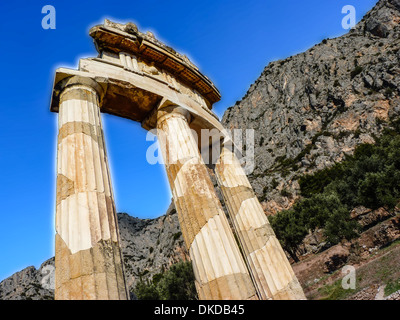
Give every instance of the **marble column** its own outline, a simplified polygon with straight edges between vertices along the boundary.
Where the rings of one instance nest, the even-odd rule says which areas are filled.
[[[174,200],[178,215],[182,233],[192,261],[195,277],[195,282],[198,293],[200,299],[236,299],[240,300],[249,299],[258,299],[251,279],[218,198],[206,167],[201,157],[196,140],[189,127],[190,114],[184,108],[172,106],[163,108],[158,111],[157,134]]]
[[[93,79],[74,76],[64,81],[60,95],[59,110],[59,122],[57,170],[56,219],[56,252],[55,256],[56,278],[55,299],[90,300],[128,299],[123,269],[123,263],[119,243],[119,235],[115,208],[101,122],[99,101],[102,89]]]
[[[258,293],[261,299],[280,299],[289,300],[305,299],[304,293],[278,240],[275,235],[246,175],[237,157],[232,151],[232,144],[226,144],[222,147],[220,156],[215,166],[215,171],[218,183],[220,187],[233,225],[240,242]]]

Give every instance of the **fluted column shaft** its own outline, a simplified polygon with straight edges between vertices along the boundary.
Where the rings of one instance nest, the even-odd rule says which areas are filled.
[[[96,82],[88,78],[72,77],[66,82],[60,95],[57,170],[56,223],[56,254],[55,258],[56,272],[56,281],[55,298],[76,300],[91,299],[127,299],[127,293],[124,276],[119,241],[119,235],[116,214],[102,129],[99,105],[99,95],[101,88]]]
[[[279,242],[275,235],[246,175],[236,155],[232,152],[230,147],[223,146],[221,152],[220,157],[215,167],[215,171],[218,183],[222,191],[225,202],[232,222],[240,242],[251,273],[255,282],[257,290],[261,299],[305,299],[303,291]]]
[[[160,147],[162,151],[167,173],[179,219],[182,233],[192,261],[195,277],[196,288],[200,299],[257,299],[255,289],[234,237],[215,191],[206,167],[202,159],[195,139],[191,132],[187,121],[189,116],[186,111],[180,108],[165,108],[158,112],[157,131]]]

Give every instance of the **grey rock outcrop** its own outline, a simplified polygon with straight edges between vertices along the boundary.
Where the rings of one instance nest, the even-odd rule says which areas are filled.
[[[54,257],[46,261],[37,269],[32,266],[26,268],[21,271],[17,272],[11,276],[0,282],[0,300],[50,300],[54,299]]]
[[[145,280],[152,277],[155,274],[166,271],[173,264],[181,260],[188,260],[188,254],[181,233],[177,213],[172,203],[166,214],[156,219],[144,219],[134,218],[125,213],[118,214],[119,227],[121,238],[121,244],[124,262],[126,281],[131,292],[134,288],[138,280]]]
[[[223,125],[230,129],[255,129],[255,168],[249,178],[267,213],[272,214],[292,206],[299,193],[298,176],[322,169],[342,160],[348,154],[352,154],[356,146],[363,143],[373,143],[391,119],[397,118],[400,112],[399,90],[400,86],[400,40],[400,22],[399,0],[381,0],[348,34],[334,39],[327,39],[301,54],[282,60],[270,63],[255,82],[250,87],[244,98],[226,111],[223,117]]]
[[[155,219],[141,219],[130,216],[125,213],[119,213],[118,218],[125,271],[125,276],[128,286],[130,292],[133,293],[135,285],[139,279],[145,280],[152,277],[153,275],[167,270],[169,266],[181,260],[187,260],[188,256],[179,227],[178,219],[175,208],[172,204],[165,215]],[[10,277],[0,282],[0,300],[37,300],[54,299],[54,280],[55,275],[54,268],[54,257],[44,262],[37,270],[34,266],[30,266],[14,274]]]

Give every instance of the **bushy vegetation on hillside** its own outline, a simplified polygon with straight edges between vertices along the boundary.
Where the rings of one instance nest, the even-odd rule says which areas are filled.
[[[302,176],[299,180],[302,198],[290,210],[282,211],[270,218],[271,224],[286,251],[291,255],[294,260],[298,261],[296,253],[298,246],[309,232],[319,228],[323,228],[325,237],[329,243],[333,245],[344,239],[350,240],[358,235],[361,226],[355,221],[350,219],[350,211],[357,206],[361,205],[373,209],[384,207],[388,210],[392,210],[400,200],[400,123],[393,123],[393,129],[387,129],[374,145],[370,144],[363,144],[356,148],[353,156],[347,157],[344,161],[333,166],[310,175]]]
[[[139,300],[197,300],[197,294],[194,282],[194,276],[191,262],[186,262],[182,261],[171,266],[169,270],[164,273],[160,273],[153,276],[152,280],[148,281],[140,280],[137,284],[134,291]]]

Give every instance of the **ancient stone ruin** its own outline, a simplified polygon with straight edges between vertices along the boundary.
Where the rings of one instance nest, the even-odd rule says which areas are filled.
[[[78,70],[60,68],[56,70],[50,111],[59,112],[59,126],[57,158],[56,235],[56,280],[55,299],[128,299],[119,241],[119,234],[100,113],[107,113],[137,121],[147,130],[156,129],[183,236],[192,261],[199,299],[305,299],[303,291],[270,225],[241,165],[233,142],[211,109],[220,98],[220,93],[210,80],[186,57],[156,39],[151,32],[143,33],[131,22],[124,25],[106,20],[104,24],[93,27],[90,32],[99,54],[96,58],[80,59]],[[210,139],[209,148],[215,150],[214,141],[218,142],[219,157],[213,168],[223,195],[234,230],[230,226],[215,191],[194,133],[205,129],[215,132],[219,139]]]

